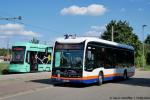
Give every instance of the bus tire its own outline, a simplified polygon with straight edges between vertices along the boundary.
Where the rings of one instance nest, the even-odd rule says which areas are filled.
[[[123,76],[123,79],[126,80],[128,79],[127,72],[125,69]]]
[[[103,73],[101,71],[98,76],[98,80],[97,85],[100,86],[103,84]]]

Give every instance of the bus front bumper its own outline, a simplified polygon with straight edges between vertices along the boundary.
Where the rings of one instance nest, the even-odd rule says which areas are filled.
[[[9,72],[29,72],[25,66],[23,65],[16,64],[13,64],[9,65],[9,69],[8,67]]]
[[[87,79],[83,78],[71,78],[57,77],[51,77],[52,81],[63,82],[77,83],[81,83],[86,84],[94,83],[98,81],[98,80],[97,76],[96,78]]]

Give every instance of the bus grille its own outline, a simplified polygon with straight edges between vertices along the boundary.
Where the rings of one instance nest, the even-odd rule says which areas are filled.
[[[80,70],[61,70],[63,71],[57,70],[52,70],[52,76],[58,76],[59,74],[60,77],[69,78],[78,78],[82,77],[82,71]]]

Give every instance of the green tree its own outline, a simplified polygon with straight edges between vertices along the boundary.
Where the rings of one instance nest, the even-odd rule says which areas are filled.
[[[145,45],[144,44],[145,50],[146,63],[150,65],[150,35],[148,35],[144,41]]]
[[[150,45],[150,33],[146,38],[144,42],[146,44]]]
[[[8,50],[4,48],[0,48],[0,56],[6,56],[8,54]]]
[[[142,48],[141,43],[138,37],[134,32],[133,34],[133,29],[129,24],[127,21],[123,21],[119,20],[121,21],[112,20],[108,25],[107,23],[106,30],[102,35],[102,39],[108,40],[110,41],[111,39],[112,25],[114,29],[114,42],[116,42],[129,45],[133,46],[135,50],[135,54],[136,60],[135,58],[136,66],[142,66],[142,60],[141,58],[142,54],[141,50]]]

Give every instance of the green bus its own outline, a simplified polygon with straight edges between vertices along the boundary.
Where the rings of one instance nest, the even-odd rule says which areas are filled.
[[[52,67],[51,63],[52,51],[52,47],[48,47],[47,45],[40,44],[36,44],[25,42],[26,43],[20,42],[15,44],[12,47],[12,55],[10,63],[9,68],[8,67],[9,72],[28,72],[45,71],[51,71],[51,65]],[[48,50],[47,51],[47,52],[44,51]]]

